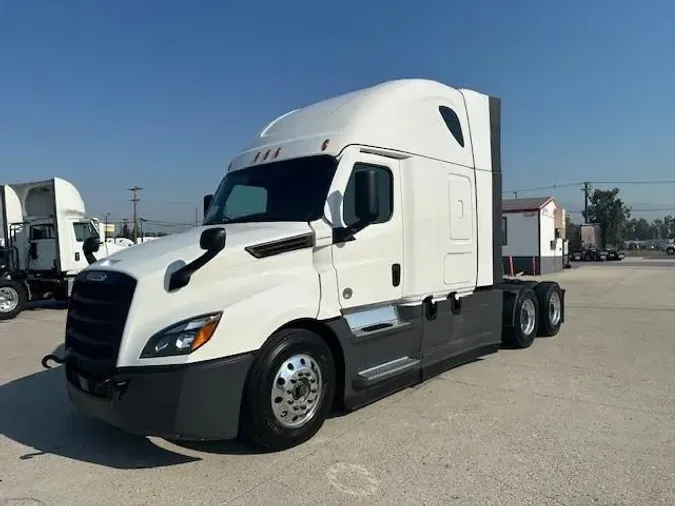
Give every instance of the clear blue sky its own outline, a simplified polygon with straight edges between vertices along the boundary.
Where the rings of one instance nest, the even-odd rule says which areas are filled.
[[[645,2],[516,0],[394,2],[381,0],[328,2],[253,2],[146,0],[0,0],[0,181],[7,182],[60,176],[79,186],[90,213],[127,217],[130,213],[129,186],[142,185],[143,217],[173,221],[191,221],[203,194],[213,191],[230,159],[267,122],[283,112],[326,97],[393,78],[427,77],[497,95],[503,98],[503,162],[505,190],[530,188],[557,182],[675,179],[675,92],[675,68],[673,64],[675,1],[649,0]],[[675,185],[626,186],[621,190],[627,203],[675,207]],[[554,194],[572,211],[582,208],[581,192],[575,188],[520,195]]]

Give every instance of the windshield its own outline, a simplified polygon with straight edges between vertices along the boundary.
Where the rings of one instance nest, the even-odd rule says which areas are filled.
[[[221,183],[211,203],[203,225],[227,223],[262,222],[305,222],[317,220],[323,215],[324,203],[338,163],[334,157],[323,155],[280,161],[228,172]]]

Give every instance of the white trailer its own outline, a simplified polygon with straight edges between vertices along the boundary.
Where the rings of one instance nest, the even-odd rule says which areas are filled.
[[[557,335],[564,318],[564,291],[554,282],[505,281],[502,274],[501,219],[500,102],[497,98],[427,80],[401,80],[386,83],[326,100],[281,116],[263,128],[250,145],[232,161],[213,198],[207,197],[204,226],[129,249],[85,268],[75,280],[65,331],[65,357],[46,356],[64,362],[70,401],[82,411],[132,433],[173,438],[220,440],[243,436],[272,451],[290,447],[312,438],[335,405],[351,410],[505,346],[530,347],[536,335]]]
[[[50,299],[66,300],[75,275],[92,262],[122,249],[124,247],[105,243],[100,253],[96,254],[103,239],[99,220],[86,215],[83,201],[77,188],[69,182],[59,177],[51,180],[0,185],[0,277],[0,321],[16,317],[30,301]]]

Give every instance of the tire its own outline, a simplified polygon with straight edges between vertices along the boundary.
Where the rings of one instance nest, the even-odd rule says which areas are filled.
[[[538,336],[545,337],[552,337],[558,334],[562,324],[563,308],[563,296],[559,285],[554,282],[540,282],[534,289],[536,294],[539,308],[539,315]]]
[[[27,293],[25,287],[21,284],[15,281],[6,279],[0,279],[0,321],[12,319],[24,310],[27,304]]]
[[[277,451],[294,447],[312,438],[322,426],[332,407],[335,390],[336,373],[334,361],[330,349],[320,336],[306,329],[287,329],[278,332],[264,345],[249,374],[244,391],[240,421],[240,433],[247,439],[266,450]],[[319,385],[320,389],[315,389],[314,385]],[[286,388],[292,384],[294,388]]]
[[[519,291],[515,305],[513,326],[507,331],[503,341],[508,347],[520,349],[528,348],[532,345],[537,334],[539,322],[539,312],[536,294],[532,288],[524,288]]]
[[[675,248],[667,248],[666,253],[670,256],[675,256]]]
[[[68,301],[68,285],[66,280],[58,285],[54,292],[54,299],[59,302],[64,302]]]

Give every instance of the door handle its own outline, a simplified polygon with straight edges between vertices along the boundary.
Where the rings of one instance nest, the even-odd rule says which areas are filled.
[[[401,268],[400,264],[396,263],[392,264],[391,268],[392,276],[392,283],[394,287],[398,287],[400,285],[401,277]]]

